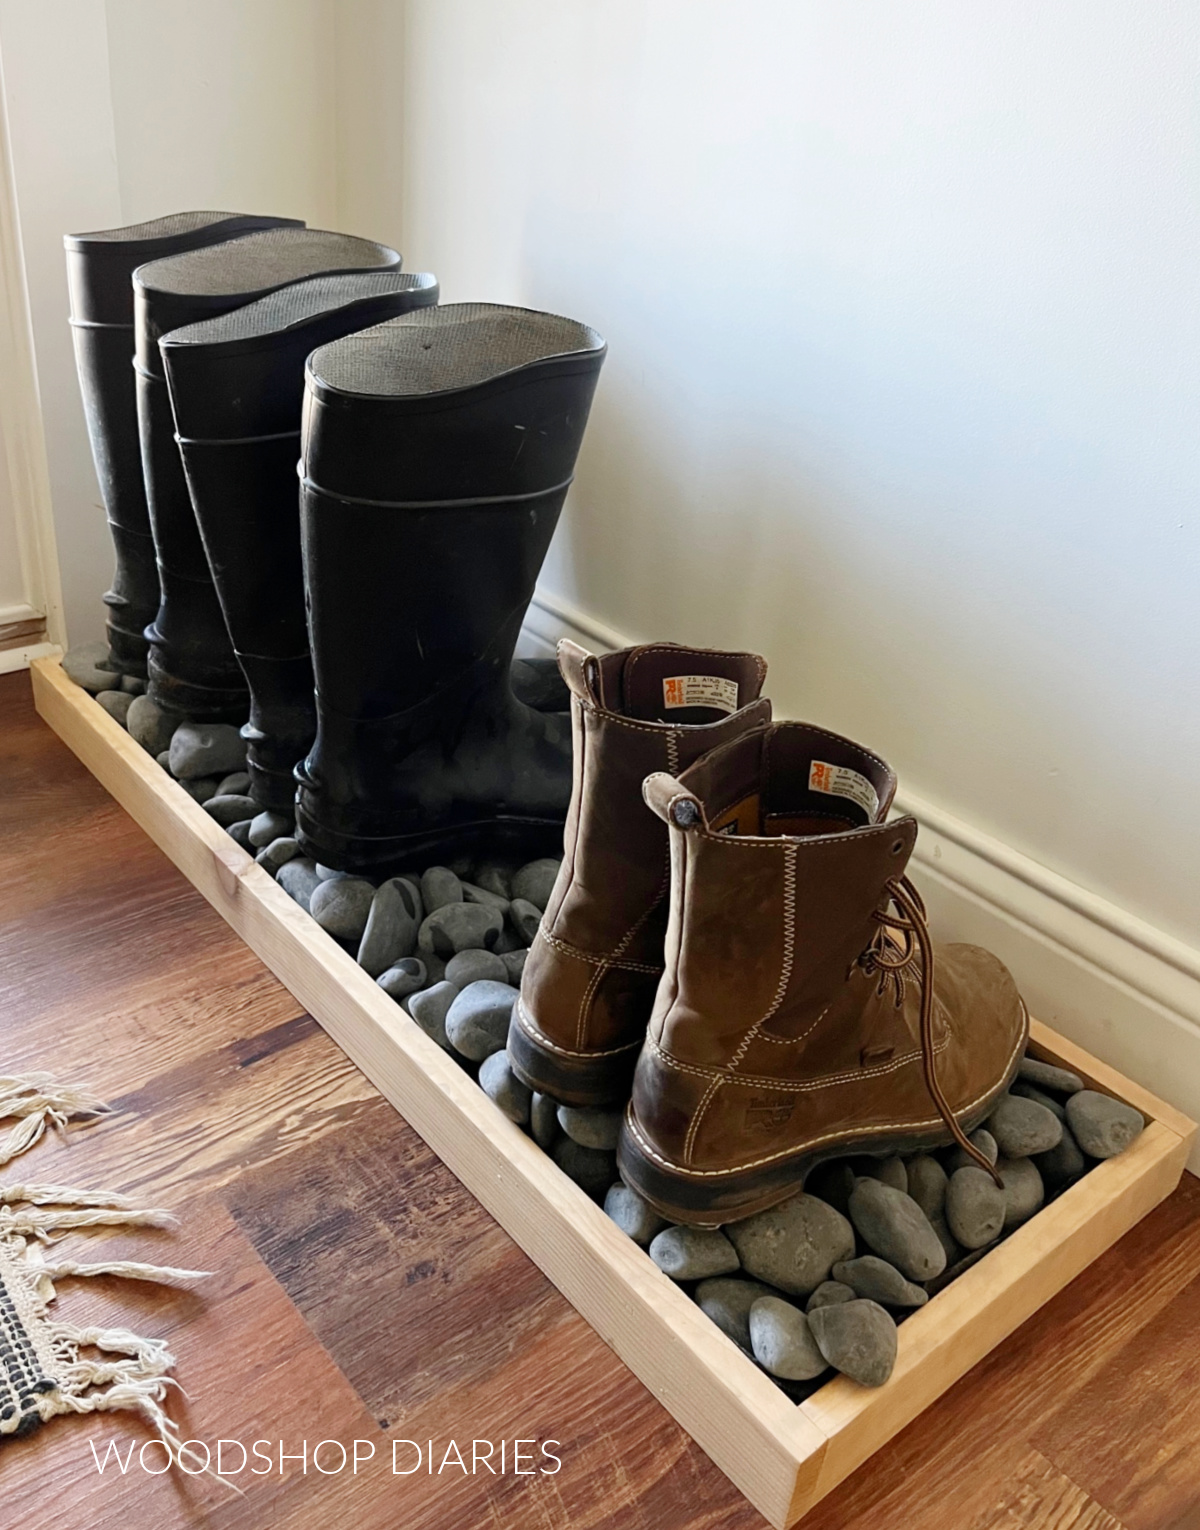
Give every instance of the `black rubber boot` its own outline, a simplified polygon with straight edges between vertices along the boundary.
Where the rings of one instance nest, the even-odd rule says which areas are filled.
[[[149,627],[148,694],[159,706],[199,721],[244,722],[249,704],[246,681],[236,659],[213,583],[185,480],[159,346],[160,337],[178,328],[228,313],[274,291],[319,274],[401,267],[398,252],[369,240],[304,228],[282,228],[251,234],[216,247],[143,265],[134,275],[138,415],[146,490],[162,591],[157,615]]]
[[[487,849],[528,858],[558,850],[572,782],[569,719],[535,711],[515,699],[508,679],[513,648],[572,476],[605,349],[600,336],[576,321],[514,308],[471,303],[424,310],[319,349],[309,360],[302,455],[301,518],[318,713],[317,743],[298,769],[297,830],[304,851],[330,867],[380,871]]]
[[[306,356],[317,346],[438,300],[434,276],[389,271],[316,278],[296,284],[224,316],[175,330],[160,342],[184,470],[209,565],[236,656],[250,689],[250,722],[244,726],[252,794],[266,809],[291,810],[295,795],[294,765],[307,753],[315,734],[313,679],[306,622],[296,471]]]
[[[71,327],[89,438],[116,555],[112,588],[103,598],[109,609],[107,631],[112,669],[144,678],[149,645],[143,631],[158,611],[160,593],[154,547],[146,501],[139,441],[134,371],[134,323],[133,270],[146,262],[222,242],[250,230],[280,226],[304,226],[297,220],[212,211],[185,212],[122,228],[65,236]]]

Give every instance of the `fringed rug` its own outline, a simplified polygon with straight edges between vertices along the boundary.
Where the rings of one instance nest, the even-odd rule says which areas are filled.
[[[178,1219],[158,1208],[139,1208],[124,1194],[6,1181],[5,1165],[34,1145],[51,1126],[65,1132],[69,1120],[102,1115],[108,1108],[86,1090],[55,1084],[48,1074],[0,1077],[0,1118],[17,1121],[0,1143],[0,1441],[21,1436],[58,1416],[127,1410],[140,1412],[160,1437],[174,1465],[190,1456],[163,1404],[176,1360],[164,1342],[120,1329],[80,1326],[63,1321],[51,1310],[56,1300],[55,1283],[67,1278],[107,1275],[162,1282],[189,1281],[205,1273],[127,1261],[85,1263],[56,1255],[56,1235],[83,1229],[128,1226],[165,1227]]]

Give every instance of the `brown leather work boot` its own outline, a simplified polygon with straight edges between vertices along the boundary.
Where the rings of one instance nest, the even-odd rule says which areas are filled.
[[[858,1153],[884,1155],[933,1148],[955,1140],[995,1175],[965,1135],[986,1116],[1015,1073],[1027,1038],[1028,1016],[1010,974],[992,954],[968,944],[932,946],[920,898],[904,874],[918,828],[912,817],[884,823],[897,783],[886,763],[849,741],[805,724],[785,723],[751,733],[714,750],[678,777],[659,773],[645,782],[646,800],[669,826],[673,877],[665,967],[622,1130],[617,1161],[624,1180],[671,1220],[709,1227],[736,1220],[798,1193],[809,1170],[823,1159]]]
[[[528,1086],[571,1104],[606,1105],[624,1103],[662,970],[667,893],[670,879],[667,830],[642,800],[642,782],[653,770],[681,771],[704,752],[770,720],[770,703],[758,699],[767,667],[758,655],[651,644],[594,657],[567,640],[558,645],[559,665],[572,695],[574,785],[564,835],[564,860],[526,963],[507,1048],[514,1071]]]

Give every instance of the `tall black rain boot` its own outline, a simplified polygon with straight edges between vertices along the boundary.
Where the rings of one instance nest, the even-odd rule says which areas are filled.
[[[184,212],[121,228],[64,236],[73,341],[89,439],[116,557],[112,588],[104,595],[111,668],[127,675],[145,677],[148,645],[144,630],[158,611],[160,592],[153,540],[147,509],[139,441],[134,370],[134,327],[133,270],[149,261],[222,242],[250,230],[280,226],[303,226],[299,220],[213,211]]]
[[[234,651],[250,690],[250,720],[244,727],[252,794],[265,809],[291,810],[296,792],[294,768],[313,742],[316,724],[301,559],[297,471],[306,356],[317,346],[438,300],[438,287],[433,275],[387,271],[313,278],[290,286],[226,315],[172,331],[159,342],[190,497]]]
[[[146,490],[162,592],[157,614],[149,628],[148,695],[163,709],[201,721],[243,722],[249,705],[245,678],[236,660],[209,569],[183,471],[159,345],[162,336],[178,328],[228,313],[279,289],[317,275],[366,270],[398,270],[402,259],[395,250],[369,240],[308,228],[285,228],[253,233],[216,247],[142,265],[134,274],[138,416]]]
[[[298,770],[297,832],[305,852],[333,868],[379,871],[486,850],[529,858],[558,849],[572,781],[569,718],[534,711],[514,697],[508,677],[514,645],[572,477],[606,346],[597,333],[572,319],[491,304],[467,304],[425,309],[322,348],[309,357],[301,465],[301,518],[318,718],[317,742]]]

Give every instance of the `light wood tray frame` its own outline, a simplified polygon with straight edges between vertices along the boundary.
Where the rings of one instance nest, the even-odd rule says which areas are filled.
[[[245,852],[49,657],[32,665],[35,700],[40,715],[277,976],[723,1471],[778,1530],[791,1525],[1168,1195],[1179,1181],[1196,1125],[1169,1106],[1042,1024],[1032,1024],[1032,1051],[1079,1074],[1093,1087],[1136,1105],[1149,1123],[1132,1148],[1097,1167],[903,1323],[895,1372],[885,1387],[871,1391],[839,1377],[800,1405],[792,1404],[524,1133],[505,1118],[470,1079]]]

